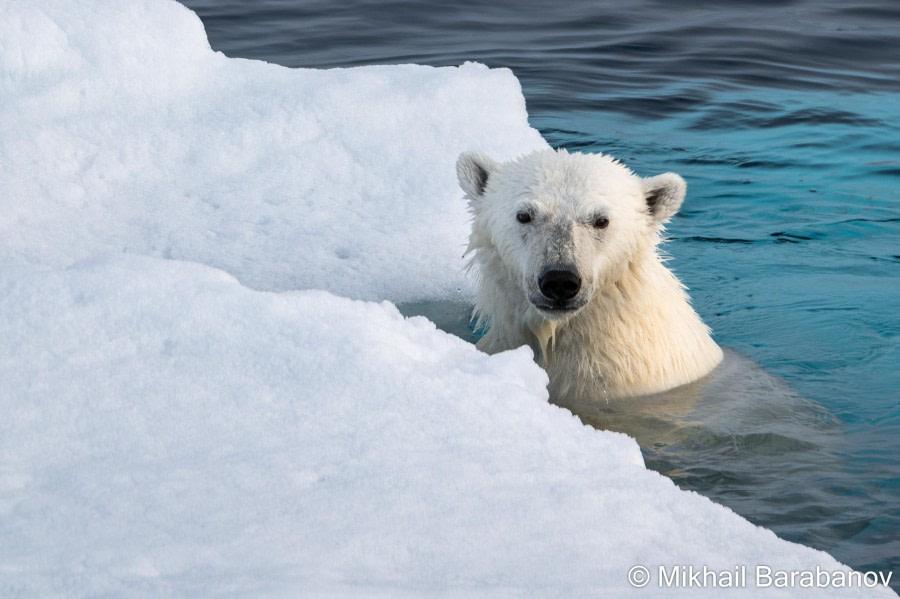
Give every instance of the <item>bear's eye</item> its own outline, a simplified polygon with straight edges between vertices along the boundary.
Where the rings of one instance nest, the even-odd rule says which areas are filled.
[[[517,221],[521,224],[529,224],[532,220],[532,216],[527,212],[518,212],[516,216]]]
[[[597,217],[592,223],[594,228],[599,229],[604,229],[608,227],[609,223],[609,219],[605,217]]]

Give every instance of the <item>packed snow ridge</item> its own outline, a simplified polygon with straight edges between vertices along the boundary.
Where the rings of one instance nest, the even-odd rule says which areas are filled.
[[[211,50],[198,17],[170,0],[5,1],[0,7],[0,379],[0,593],[5,597],[152,596],[622,596],[717,595],[722,589],[631,588],[627,576],[632,565],[729,569],[766,565],[780,571],[849,570],[822,552],[794,545],[644,468],[637,445],[625,435],[595,431],[547,402],[546,377],[524,348],[489,357],[421,318],[404,319],[388,301],[468,299],[472,290],[461,272],[468,220],[452,167],[459,152],[477,146],[502,159],[547,145],[528,124],[521,90],[512,73],[472,64],[438,69],[413,65],[318,71],[227,58]],[[748,587],[749,594],[829,596],[892,595],[884,589],[781,589]]]

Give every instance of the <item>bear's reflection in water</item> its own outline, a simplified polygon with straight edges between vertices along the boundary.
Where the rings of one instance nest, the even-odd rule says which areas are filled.
[[[798,396],[780,379],[769,374],[753,361],[736,351],[725,348],[723,361],[712,373],[693,383],[665,392],[647,396],[621,399],[596,397],[554,402],[578,415],[584,422],[597,428],[624,432],[636,438],[642,447],[652,448],[682,446],[698,449],[704,447],[715,448],[728,455],[744,452],[761,455],[791,451],[811,451],[833,445],[835,441],[836,423],[821,406]]]
[[[867,521],[854,516],[853,496],[860,492],[845,483],[839,458],[842,439],[839,422],[820,405],[796,394],[784,381],[766,371],[748,357],[726,347],[724,360],[711,374],[691,384],[657,395],[620,399],[597,396],[564,401],[550,400],[569,410],[591,427],[625,433],[637,439],[648,467],[667,476],[683,488],[693,490],[731,508],[753,522],[772,529],[782,537],[826,549],[866,527]],[[471,305],[448,302],[420,302],[398,306],[404,315],[424,315],[445,331],[472,342],[476,340],[470,324]]]
[[[797,394],[784,381],[766,372],[757,363],[740,353],[726,348],[724,360],[711,374],[695,383],[653,396],[615,400],[587,399],[561,404],[594,428],[623,432],[637,439],[648,467],[669,477],[682,488],[693,490],[735,510],[750,521],[773,530],[784,538],[827,550],[864,529],[870,522],[858,510],[860,489],[855,489],[843,469],[840,424],[824,407]]]

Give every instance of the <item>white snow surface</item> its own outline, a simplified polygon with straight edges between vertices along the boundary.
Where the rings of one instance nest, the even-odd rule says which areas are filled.
[[[58,266],[100,252],[121,251],[200,262],[224,269],[252,288],[271,290],[318,288],[359,299],[404,301],[470,295],[463,268],[470,220],[456,182],[454,162],[461,151],[478,147],[505,159],[548,145],[528,124],[521,88],[510,71],[470,63],[454,69],[412,65],[325,70],[291,69],[256,61],[230,59],[211,51],[200,20],[180,3],[144,0],[124,2],[68,1],[0,2],[0,171],[4,213],[0,223],[0,256]]]
[[[845,569],[827,554],[790,543],[644,468],[636,442],[623,435],[593,430],[547,402],[546,377],[525,348],[489,357],[421,318],[404,319],[390,303],[358,302],[466,296],[460,260],[468,224],[452,166],[458,152],[474,146],[503,159],[545,144],[527,124],[521,91],[511,72],[472,65],[440,69],[410,66],[321,71],[293,70],[212,53],[198,18],[179,4],[163,0],[2,2],[0,6],[0,473],[0,597],[515,596],[720,596],[722,589],[631,589],[625,576],[632,564],[721,568],[766,564],[780,570]],[[885,589],[752,589],[749,594],[767,596],[895,596]]]

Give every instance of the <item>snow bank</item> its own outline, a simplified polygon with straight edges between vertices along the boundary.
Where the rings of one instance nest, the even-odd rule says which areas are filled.
[[[636,443],[623,435],[598,433],[546,401],[546,378],[525,349],[489,357],[421,318],[405,319],[389,304],[361,303],[315,291],[276,294],[249,290],[223,272],[196,264],[120,255],[59,269],[8,268],[0,281],[0,336],[4,341],[0,372],[5,387],[0,404],[0,569],[4,596],[266,595],[426,593],[573,596],[627,592],[626,571],[633,564],[703,564],[724,569],[758,562],[796,569],[839,566],[827,555],[782,541],[698,495],[679,491],[668,479],[644,469]]]
[[[527,125],[519,86],[510,73],[469,65],[456,69],[385,67],[319,72],[227,59],[210,51],[198,19],[178,4],[157,0],[4,3],[0,7],[0,456],[0,595],[7,597],[149,596],[590,596],[627,594],[627,569],[636,564],[730,569],[762,563],[784,570],[841,569],[828,555],[786,542],[644,468],[636,444],[626,436],[586,428],[568,412],[547,404],[546,378],[525,349],[489,357],[420,318],[404,319],[391,304],[365,303],[306,288],[316,287],[358,298],[440,298],[457,293],[466,219],[452,170],[457,151],[478,146],[504,158],[544,143]],[[840,590],[811,589],[810,597],[841,596]],[[635,596],[673,595],[653,585]],[[795,597],[799,588],[756,593]]]
[[[441,69],[415,65],[322,71],[289,69],[256,61],[232,60],[210,50],[199,18],[177,2],[5,2],[0,11],[0,168],[5,214],[0,223],[0,256],[59,266],[99,252],[122,251],[201,262],[226,270],[251,287],[268,290],[319,288],[355,298],[403,300],[467,295],[462,256],[468,235],[468,215],[455,181],[454,161],[461,151],[478,146],[505,158],[547,145],[529,125],[520,86],[511,72],[473,64]]]

